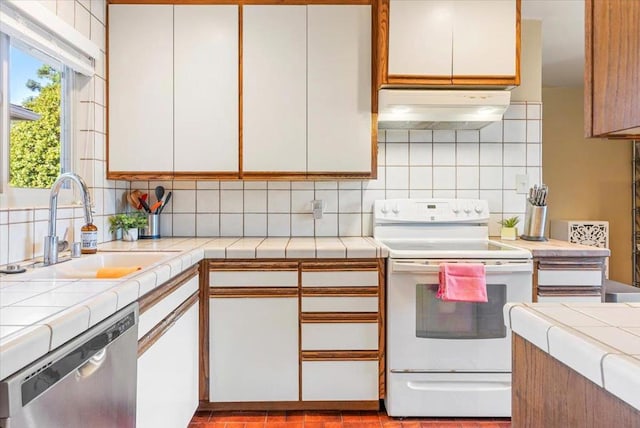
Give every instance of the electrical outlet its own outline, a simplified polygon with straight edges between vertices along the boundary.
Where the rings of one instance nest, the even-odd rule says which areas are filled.
[[[529,179],[528,175],[524,174],[517,174],[516,177],[516,193],[519,194],[527,194],[529,190]]]

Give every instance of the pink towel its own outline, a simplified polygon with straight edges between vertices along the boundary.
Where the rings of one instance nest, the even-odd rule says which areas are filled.
[[[486,286],[485,267],[483,264],[465,263],[443,263],[439,265],[439,289],[436,297],[444,301],[475,302],[488,302]]]

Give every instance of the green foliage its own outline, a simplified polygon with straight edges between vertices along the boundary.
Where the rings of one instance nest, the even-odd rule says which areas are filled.
[[[28,81],[26,86],[37,94],[24,101],[23,106],[41,115],[41,119],[34,121],[12,121],[10,135],[10,185],[15,187],[50,188],[60,172],[60,135],[61,73],[44,64],[38,71],[38,78],[45,82]]]
[[[116,232],[118,229],[129,230],[127,229],[143,228],[147,226],[148,222],[147,217],[144,213],[137,212],[130,214],[117,214],[113,216],[109,217],[109,222],[110,226],[109,231],[112,233]]]
[[[504,227],[509,228],[516,227],[516,226],[519,222],[519,218],[518,216],[514,216],[500,221],[498,222]]]

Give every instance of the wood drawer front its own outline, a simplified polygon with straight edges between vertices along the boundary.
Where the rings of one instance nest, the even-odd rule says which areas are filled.
[[[345,297],[327,296],[307,297],[303,296],[301,311],[304,312],[378,312],[378,296],[364,297]]]
[[[378,350],[378,322],[373,323],[303,323],[301,327],[302,331],[302,350]]]
[[[538,271],[538,286],[602,286],[602,270],[597,269],[581,270],[559,269],[543,269],[541,267]]]
[[[209,283],[210,287],[298,287],[298,271],[275,270],[277,271],[261,270],[252,271],[250,270],[242,270],[240,271],[211,271],[209,275]]]
[[[189,298],[193,294],[197,292],[199,288],[199,276],[195,276],[186,282],[178,288],[152,306],[147,309],[144,313],[140,314],[138,330],[138,340],[146,334],[176,308]]]
[[[373,271],[370,270],[366,271],[302,271],[302,287],[378,287],[378,270]]]
[[[339,401],[378,400],[378,384],[379,380],[378,371],[378,361],[302,361],[302,401]]]

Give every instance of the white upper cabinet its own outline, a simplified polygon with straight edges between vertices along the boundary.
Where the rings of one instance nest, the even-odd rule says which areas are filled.
[[[382,71],[382,83],[392,85],[412,84],[445,85],[457,84],[468,85],[492,84],[502,86],[519,84],[518,54],[519,0],[390,0],[388,30],[382,21],[381,33],[388,31],[388,46],[383,46],[382,55],[387,55],[387,69]]]
[[[392,0],[389,21],[389,40],[388,73],[395,75],[450,76],[452,71],[452,19],[453,7],[451,1],[405,0]]]
[[[109,149],[108,156],[110,172],[127,171],[145,172],[156,171],[173,171],[173,6],[161,5],[109,5],[109,100],[108,104],[109,124]]]
[[[516,74],[516,2],[501,0],[455,0],[453,4],[453,76],[512,76]]]
[[[238,171],[239,160],[238,149],[238,103],[238,5],[190,5],[174,7],[174,82],[175,172],[231,172]]]
[[[307,11],[308,80],[307,85],[307,144],[309,173],[336,172],[371,172],[371,164],[371,45],[371,7],[367,5],[309,5]]]
[[[306,94],[307,66],[306,59],[306,6],[289,6],[275,5],[260,6],[246,5],[243,9],[243,170],[247,172],[305,172],[307,157],[306,140],[307,103]]]

